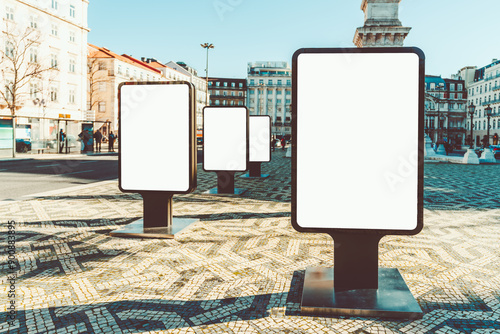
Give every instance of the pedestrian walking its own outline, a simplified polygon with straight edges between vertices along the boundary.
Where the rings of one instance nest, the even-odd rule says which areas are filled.
[[[90,148],[92,144],[92,138],[90,134],[89,135],[89,130],[85,130],[83,133],[84,150],[83,151],[85,152],[90,151]]]
[[[285,150],[286,142],[285,138],[283,137],[282,136],[281,142],[282,150]]]
[[[116,138],[116,137],[113,133],[112,131],[111,131],[108,138],[109,140],[109,152],[114,152],[114,142]]]
[[[59,153],[63,153],[63,149],[65,144],[65,140],[66,136],[62,129],[60,129],[60,132],[58,137],[59,141],[59,145],[60,145],[59,149]]]
[[[94,134],[94,137],[96,145],[96,152],[101,152],[101,142],[103,137],[101,132],[99,131],[101,130],[97,130]]]
[[[275,146],[276,144],[274,136],[271,140],[271,147],[273,153],[275,150]]]

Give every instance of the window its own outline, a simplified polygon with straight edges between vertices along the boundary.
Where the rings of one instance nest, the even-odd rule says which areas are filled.
[[[227,87],[229,85],[227,84],[229,83],[225,82],[223,83],[224,87]]]
[[[98,70],[106,70],[106,64],[103,62],[99,62],[98,65]]]
[[[69,72],[71,73],[75,73],[76,61],[75,59],[70,59],[69,62]]]
[[[143,74],[141,71],[140,76],[140,81],[143,81]]]
[[[277,80],[277,85],[282,85],[282,80],[280,79]]]
[[[220,101],[219,100],[215,100],[215,105],[220,105]]]
[[[38,28],[37,19],[35,16],[31,15],[30,18],[30,26],[32,29],[36,29]]]
[[[30,47],[29,61],[32,63],[37,63],[38,61],[38,49],[36,47],[32,47],[31,49]]]
[[[243,101],[239,101],[238,105],[242,106],[243,105]]]
[[[458,86],[457,90],[461,91],[462,89],[463,91],[463,85],[462,84],[458,84]]]
[[[126,76],[128,79],[129,75],[129,70],[130,69],[126,68]]]
[[[106,110],[106,103],[104,102],[99,102],[98,105],[98,112],[105,112]]]
[[[235,83],[233,81],[231,84],[231,87],[235,88],[233,87],[235,87]]]
[[[264,80],[263,79],[259,79],[259,85],[263,85],[264,84]]]
[[[223,91],[223,96],[227,96],[227,91]]]
[[[58,35],[58,26],[56,24],[52,24],[51,29],[51,34],[52,36],[57,37]]]
[[[281,99],[277,99],[276,102],[277,104],[281,104],[282,100]]]
[[[12,7],[6,6],[6,20],[13,21],[14,19],[14,9]]]
[[[14,49],[14,44],[12,43],[13,42],[7,41],[5,45],[5,55],[8,57],[14,57],[15,52]]]
[[[220,86],[220,82],[216,82],[216,85],[217,87]]]
[[[31,82],[30,85],[30,99],[33,100],[37,98],[38,90],[38,84],[33,82]]]
[[[224,102],[221,104],[226,105],[227,105],[227,101],[225,100],[221,101]]]
[[[218,96],[219,94],[220,96],[220,91],[216,90],[214,95]]]
[[[249,94],[252,95],[256,94],[255,93],[255,91],[253,90],[249,90]],[[241,91],[240,94],[242,94]]]
[[[462,99],[463,98],[463,94],[461,93],[457,93],[457,97],[458,99]]]
[[[58,1],[56,0],[52,0],[52,9],[58,10],[56,9],[58,9]]]
[[[269,79],[268,82],[269,85],[272,85],[273,83],[272,79]]]
[[[241,83],[239,83],[239,88],[242,88],[243,86],[243,84]],[[252,81],[253,81],[253,80],[252,79]],[[253,83],[252,82],[252,84],[253,84]]]
[[[76,18],[75,17],[75,7],[74,5],[70,5],[70,17]]]
[[[276,92],[277,95],[281,95],[282,93],[282,91],[278,89]]]
[[[239,92],[238,95],[238,96],[242,97],[240,96],[243,96],[243,92]]]
[[[9,80],[6,80],[5,88],[5,92],[6,98],[8,101],[12,101],[13,97],[12,93],[13,85],[13,81]]]
[[[208,85],[211,86],[212,86],[213,82],[209,81]]]
[[[450,90],[453,91],[455,90],[455,85],[456,84],[452,83],[450,85]]]
[[[118,74],[122,74],[122,66],[120,65],[118,65],[118,69],[117,70]]]
[[[99,82],[98,86],[98,90],[101,91],[106,91],[106,82]]]
[[[267,92],[268,95],[272,95],[273,94],[273,90],[272,89],[268,89]]]
[[[56,54],[51,54],[51,67],[54,68],[58,68],[58,58]]]
[[[231,96],[235,96],[235,92],[233,90],[231,93]]]
[[[69,90],[69,101],[67,101],[71,104],[75,104],[75,89],[73,88]]]
[[[250,81],[250,85],[255,85],[255,83],[254,79],[251,79]],[[241,87],[241,86],[240,85],[240,87]]]
[[[50,90],[50,100],[53,102],[57,102],[58,98],[58,89],[55,87],[51,87]]]
[[[493,124],[492,128],[495,129],[496,127],[496,120],[493,120]]]
[[[70,31],[69,34],[69,41],[71,42],[75,42],[76,40],[76,33],[74,31]]]

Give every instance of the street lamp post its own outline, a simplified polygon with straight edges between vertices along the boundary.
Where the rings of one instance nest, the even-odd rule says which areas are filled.
[[[199,45],[203,46],[202,47],[207,49],[206,62],[206,106],[208,106],[209,105],[208,100],[208,62],[208,53],[209,49],[213,49],[214,47],[214,45],[210,43],[204,43]]]
[[[473,129],[473,118],[475,110],[475,107],[472,101],[471,102],[469,106],[468,106],[470,118],[471,118],[470,125],[470,149],[472,149],[474,148]]]
[[[492,115],[491,113],[492,109],[490,105],[490,104],[487,105],[489,106],[485,108],[485,110],[488,122],[487,133],[487,139],[485,143],[486,145],[484,146],[489,147],[490,143],[490,119]]]
[[[439,102],[438,100],[437,107],[437,112],[438,116],[437,117],[438,122],[437,127],[437,132],[436,151],[437,154],[446,154],[446,150],[444,146],[444,141],[442,138],[442,129],[441,122],[443,121],[444,124],[444,116],[441,116]]]
[[[490,105],[488,103],[488,105],[485,109],[485,113],[488,119],[487,132],[486,140],[484,140],[485,147],[483,152],[482,159],[486,162],[492,163],[496,162],[496,160],[492,151],[490,147],[489,141],[490,131],[490,119],[492,115],[491,113],[492,109]]]
[[[473,118],[475,110],[475,107],[472,101],[468,107],[468,111],[471,118],[471,125],[470,123],[471,128],[471,132],[470,137],[471,135],[471,140],[470,147],[465,154],[463,159],[463,163],[468,164],[479,164],[479,159],[473,148],[474,143],[473,138]]]

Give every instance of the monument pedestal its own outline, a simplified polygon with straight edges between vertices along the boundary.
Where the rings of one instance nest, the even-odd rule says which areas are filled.
[[[496,160],[492,151],[490,148],[485,148],[482,154],[480,159],[480,163],[496,163]]]
[[[479,159],[477,155],[474,150],[475,149],[468,148],[467,151],[464,156],[463,161],[464,164],[480,164]]]

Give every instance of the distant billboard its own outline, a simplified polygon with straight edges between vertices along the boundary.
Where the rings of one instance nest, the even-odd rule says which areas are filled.
[[[204,137],[203,150],[204,157],[203,164],[204,171],[247,171],[248,151],[248,111],[246,107],[204,107],[203,112],[204,121],[203,130]]]
[[[271,120],[270,116],[264,115],[251,115],[249,118],[249,162],[271,162]]]
[[[149,82],[147,83],[124,83],[119,86],[119,184],[122,191],[136,192],[155,191],[182,193],[192,192],[196,186],[196,144],[194,87],[188,82]]]
[[[424,55],[418,48],[386,48],[340,49],[300,49],[293,55],[293,87],[292,116],[293,120],[292,195],[292,224],[297,230],[306,232],[331,231],[363,231],[367,233],[406,234],[417,234],[423,226],[423,153],[424,77]]]

